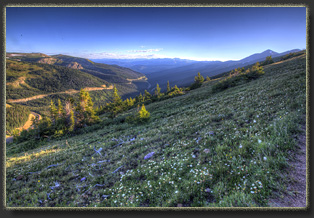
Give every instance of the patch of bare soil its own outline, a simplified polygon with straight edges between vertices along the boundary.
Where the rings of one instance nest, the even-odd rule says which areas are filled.
[[[302,129],[303,133],[298,136],[298,144],[299,148],[297,152],[295,160],[291,160],[287,163],[289,163],[290,169],[288,175],[291,179],[291,183],[287,185],[287,189],[285,193],[283,193],[281,197],[275,198],[270,200],[269,206],[274,207],[306,207],[306,168],[306,130],[305,125]]]

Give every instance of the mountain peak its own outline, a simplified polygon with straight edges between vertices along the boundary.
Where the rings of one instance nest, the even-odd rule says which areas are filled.
[[[255,60],[258,61],[264,59],[268,56],[270,55],[273,56],[277,56],[278,54],[278,53],[273,51],[269,49],[266,50],[260,53],[256,53],[245,58],[240,61],[244,63],[246,62],[255,61]]]

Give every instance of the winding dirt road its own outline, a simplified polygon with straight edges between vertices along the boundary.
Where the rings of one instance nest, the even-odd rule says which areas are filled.
[[[31,129],[32,123],[32,119],[36,117],[38,117],[40,121],[42,119],[41,115],[34,112],[31,112],[29,115],[28,119],[25,124],[21,127],[15,129],[19,129],[20,131],[29,129],[30,127]],[[7,144],[13,142],[13,136],[6,136],[6,142]]]
[[[143,80],[147,82],[145,83],[149,83],[148,84],[147,90],[150,90],[148,89],[152,86],[151,85],[148,81],[148,78],[145,76],[141,76],[143,77],[140,77],[136,79],[126,79],[130,82],[126,84],[131,84],[132,82],[137,81]]]
[[[38,95],[27,98],[19,99],[8,99],[7,101],[10,103],[17,103],[26,102],[37,99],[44,98],[44,97],[59,94],[72,94],[80,92],[80,90],[75,90],[71,89],[66,91],[53,93]],[[113,89],[113,85],[112,85],[108,87],[106,85],[102,85],[102,87],[85,87],[84,90],[88,91],[92,91],[108,89]]]

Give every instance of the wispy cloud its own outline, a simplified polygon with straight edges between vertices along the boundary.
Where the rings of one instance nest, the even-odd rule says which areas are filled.
[[[131,59],[144,58],[148,59],[155,58],[168,58],[167,56],[154,54],[140,53],[131,54],[113,53],[105,52],[102,52],[98,53],[85,53],[81,55],[82,57],[90,59]]]
[[[133,53],[147,53],[154,52],[158,52],[164,49],[160,48],[156,48],[158,49],[152,49],[138,50],[130,50],[126,52]]]

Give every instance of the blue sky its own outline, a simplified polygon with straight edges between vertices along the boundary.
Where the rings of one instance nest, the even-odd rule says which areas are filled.
[[[255,53],[259,53],[268,49],[278,52],[283,52],[294,48],[306,49],[306,7],[233,7],[124,7],[104,7],[100,8],[86,7],[46,7],[6,7],[6,52],[41,52],[47,54],[64,54],[92,59],[97,58],[152,58],[173,57],[200,60],[238,60]]]

